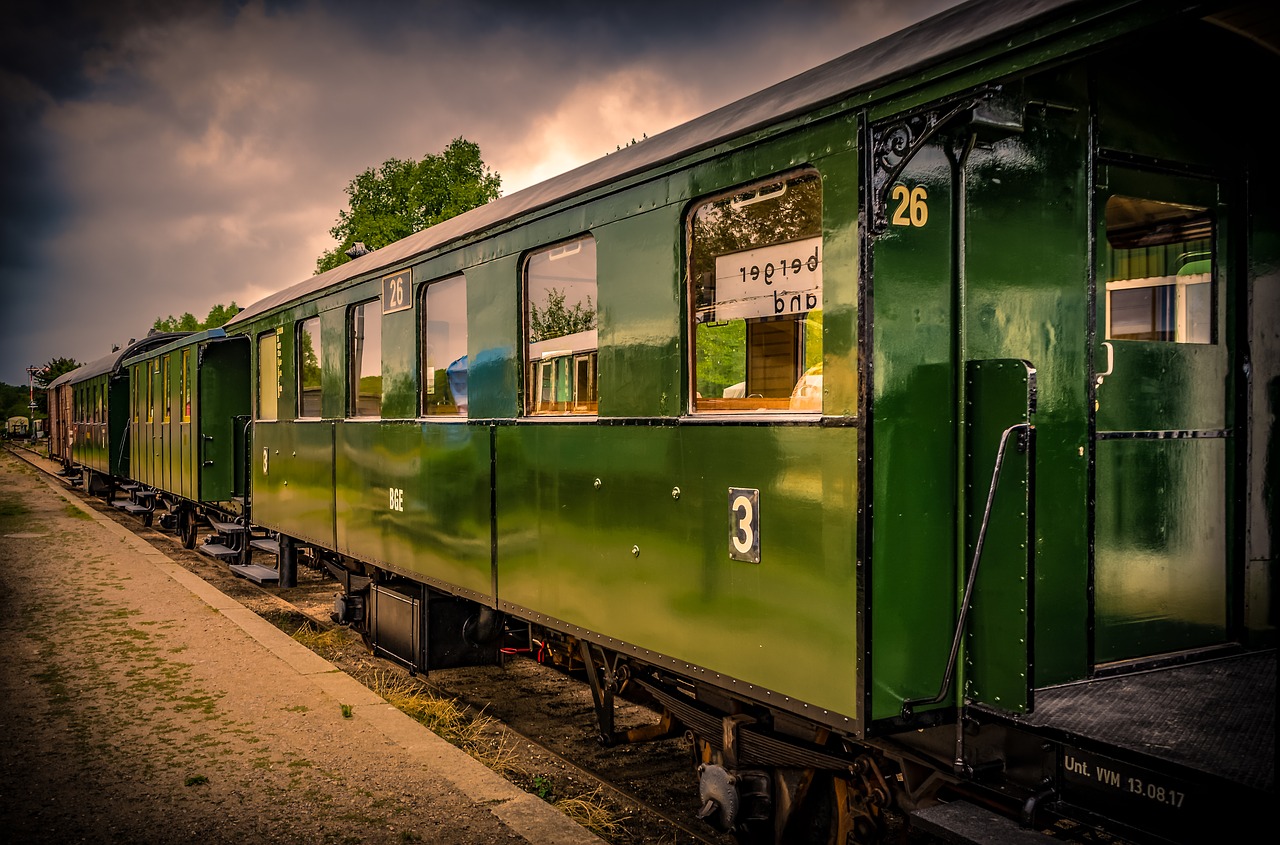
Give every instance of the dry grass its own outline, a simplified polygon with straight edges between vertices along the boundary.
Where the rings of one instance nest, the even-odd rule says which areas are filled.
[[[578,796],[560,799],[554,802],[554,806],[577,823],[603,838],[613,840],[626,834],[626,830],[622,823],[629,817],[616,817],[608,807],[599,787],[591,792]]]
[[[369,689],[395,707],[508,780],[538,794],[536,789],[527,785],[535,782],[534,776],[521,765],[516,748],[498,721],[482,713],[477,714],[454,699],[434,694],[420,682],[395,670],[377,669],[362,674],[362,680]],[[609,841],[626,841],[627,833],[622,823],[629,817],[619,817],[610,809],[599,787],[592,791],[573,796],[551,799],[551,803],[580,825]],[[324,631],[307,622],[292,635],[294,639],[324,657],[339,652],[344,644],[342,631],[335,629]]]
[[[325,658],[331,659],[341,653],[344,644],[344,634],[340,629],[334,628],[326,630],[322,630],[312,623],[307,621],[291,635],[293,639]]]

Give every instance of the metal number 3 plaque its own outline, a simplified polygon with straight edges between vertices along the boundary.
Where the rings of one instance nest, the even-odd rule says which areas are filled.
[[[759,520],[759,490],[746,488],[729,488],[729,555],[731,559],[755,563],[760,563]]]

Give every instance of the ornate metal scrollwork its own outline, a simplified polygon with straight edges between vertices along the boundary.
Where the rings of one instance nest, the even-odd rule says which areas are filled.
[[[871,127],[871,168],[870,228],[873,235],[883,233],[888,226],[888,198],[893,185],[907,165],[921,148],[960,117],[972,117],[977,113],[978,107],[999,93],[1000,88],[988,88],[959,100],[937,104],[928,110],[902,116]]]

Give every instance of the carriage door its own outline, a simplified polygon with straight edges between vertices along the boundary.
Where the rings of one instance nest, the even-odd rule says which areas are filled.
[[[1228,557],[1230,548],[1229,488],[1233,449],[1231,339],[1227,318],[1230,292],[1218,186],[1211,181],[1105,166],[1100,170],[1097,203],[1096,361],[1093,616],[1095,665],[1210,646],[1226,639]]]

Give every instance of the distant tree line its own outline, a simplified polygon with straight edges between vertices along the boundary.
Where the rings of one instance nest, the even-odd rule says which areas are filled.
[[[186,312],[176,318],[172,315],[163,318],[157,317],[153,324],[153,330],[163,332],[189,332],[202,331],[223,326],[227,322],[241,310],[233,300],[229,305],[215,304],[210,310],[205,320],[200,322],[191,312]]]

